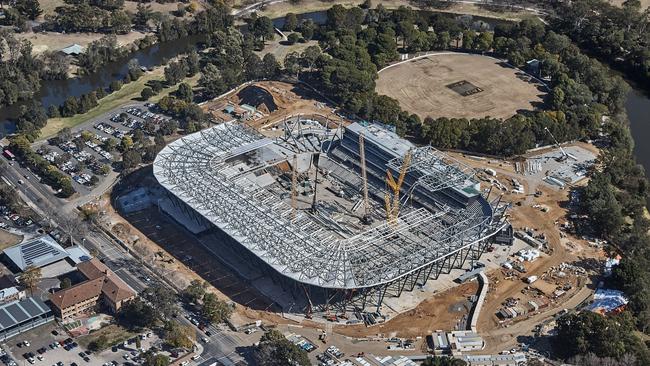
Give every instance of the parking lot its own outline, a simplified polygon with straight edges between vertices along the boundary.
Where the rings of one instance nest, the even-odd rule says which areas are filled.
[[[220,264],[215,265],[216,258],[190,233],[154,208],[150,208],[127,215],[129,222],[150,239],[167,251],[225,294],[232,300],[240,304],[256,309],[271,309],[274,305],[253,287],[247,284],[224,265]]]
[[[7,361],[3,360],[6,365],[10,364],[9,358],[13,359],[19,365],[27,364],[40,365],[76,365],[80,366],[85,365],[131,365],[139,363],[141,352],[153,346],[160,346],[161,341],[155,334],[148,332],[141,334],[141,349],[136,349],[135,338],[98,353],[93,353],[82,347],[80,339],[72,338],[54,323],[46,325],[22,334],[5,341],[2,345],[3,350],[7,352]]]
[[[147,103],[122,107],[92,122],[77,127],[69,134],[61,133],[35,147],[36,151],[46,159],[72,178],[74,189],[82,194],[87,194],[116,168],[114,163],[120,161],[120,147],[130,142],[122,140],[128,136],[133,144],[134,137],[138,137],[137,129],[142,131],[141,138],[151,141],[162,124],[172,120],[152,111],[153,105]],[[25,179],[30,179],[30,175],[25,175]]]

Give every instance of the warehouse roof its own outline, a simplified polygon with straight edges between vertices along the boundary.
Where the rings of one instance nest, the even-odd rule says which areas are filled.
[[[40,237],[27,241],[4,250],[4,254],[22,271],[31,266],[39,268],[66,258],[70,255],[49,235],[45,235]]]
[[[32,297],[27,298],[0,305],[0,332],[31,319],[44,315],[50,312],[49,307],[40,299]]]

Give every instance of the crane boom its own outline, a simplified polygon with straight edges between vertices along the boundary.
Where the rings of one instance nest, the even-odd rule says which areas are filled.
[[[387,171],[387,176],[386,183],[392,192],[387,192],[385,195],[385,201],[387,221],[391,224],[396,224],[399,212],[399,200],[401,188],[404,182],[406,173],[411,162],[412,156],[412,152],[409,150],[405,155],[400,169],[397,181],[396,182],[389,168]]]
[[[565,158],[568,158],[569,156],[564,150],[555,137],[550,131],[548,128],[549,127],[544,127],[544,128],[549,134],[553,139],[555,143],[559,148],[561,152]]]

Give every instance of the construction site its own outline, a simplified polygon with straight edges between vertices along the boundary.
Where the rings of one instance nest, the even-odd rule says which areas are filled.
[[[304,314],[310,319],[315,312],[360,322],[368,321],[361,315],[352,320],[350,314],[374,313],[373,317],[382,317],[384,299],[395,298],[470,262],[477,261],[490,244],[490,239],[505,226],[504,213],[507,205],[499,203],[500,195],[482,192],[471,168],[430,147],[416,147],[383,125],[354,123],[346,125],[304,116],[284,119],[274,127],[256,130],[238,122],[227,122],[174,141],[161,151],[154,163],[153,174],[168,193],[160,207],[195,235],[212,232],[216,240],[206,242],[237,271],[248,277],[251,271],[265,274],[256,287],[288,313]]]
[[[443,330],[451,332],[471,332],[481,335],[483,351],[496,353],[517,346],[522,335],[534,336],[537,325],[548,328],[558,312],[578,306],[590,300],[601,260],[607,259],[601,245],[576,236],[567,215],[576,198],[570,189],[585,183],[586,172],[592,167],[599,150],[587,142],[546,146],[510,160],[439,151],[429,146],[416,146],[398,136],[390,126],[348,119],[307,86],[275,81],[249,83],[202,107],[221,121],[212,128],[176,139],[160,152],[153,166],[113,190],[109,227],[115,234],[170,276],[181,289],[193,278],[205,278],[216,292],[240,305],[231,322],[237,325],[260,320],[315,339],[325,335],[345,352],[359,352],[358,340],[370,341],[378,355],[386,339],[404,337],[414,348],[432,352],[424,336]]]

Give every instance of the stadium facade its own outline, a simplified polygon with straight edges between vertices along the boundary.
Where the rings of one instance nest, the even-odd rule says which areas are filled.
[[[354,123],[346,127],[332,127],[313,118],[296,118],[284,121],[276,137],[268,137],[241,124],[224,123],[174,141],[161,151],[154,162],[154,176],[167,191],[174,205],[185,214],[185,226],[192,231],[219,230],[226,234],[231,248],[255,267],[260,268],[297,298],[304,298],[310,309],[365,310],[376,306],[378,312],[386,296],[398,296],[463,265],[468,260],[477,260],[490,244],[490,239],[506,225],[504,217],[505,205],[481,192],[470,168],[431,147],[416,147],[383,125]],[[411,157],[400,193],[399,214],[394,222],[387,222],[384,204],[387,171],[398,177],[408,151]],[[360,219],[360,206],[364,206],[360,161],[360,134],[363,134],[369,196],[371,200],[371,223]],[[300,193],[295,192],[295,176],[301,174]],[[302,207],[297,207],[295,197],[299,194]]]

